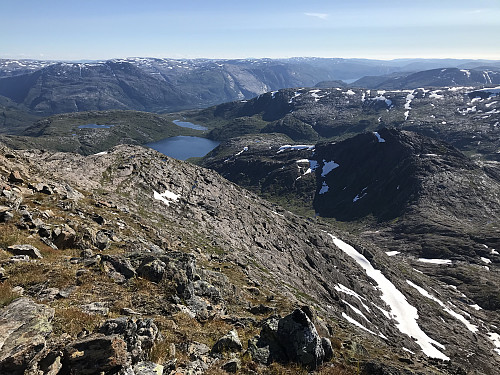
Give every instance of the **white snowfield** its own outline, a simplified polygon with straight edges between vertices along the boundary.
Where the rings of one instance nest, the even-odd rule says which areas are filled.
[[[166,190],[165,192],[160,194],[156,191],[152,191],[154,192],[154,199],[162,201],[164,204],[168,206],[179,199],[180,195],[174,193],[170,191]]]
[[[381,298],[390,308],[390,313],[397,323],[396,327],[403,333],[413,338],[427,356],[444,360],[449,360],[448,356],[436,348],[445,349],[445,347],[422,331],[417,322],[418,316],[418,312],[416,308],[408,303],[405,296],[384,276],[380,270],[374,269],[370,262],[361,254],[356,251],[352,246],[344,242],[331,234],[328,234],[331,238],[336,246],[352,258],[364,269],[368,276],[376,282],[382,294]],[[347,320],[347,315],[343,315]]]

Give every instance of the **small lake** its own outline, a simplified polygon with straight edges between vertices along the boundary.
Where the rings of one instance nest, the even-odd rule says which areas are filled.
[[[80,129],[97,129],[110,128],[115,125],[106,125],[88,124],[84,124],[86,125],[81,125],[77,127]]]
[[[208,128],[204,126],[200,125],[194,124],[190,122],[178,120],[174,120],[173,123],[181,127],[189,128],[202,131],[204,130],[208,130]]]
[[[220,142],[200,137],[184,136],[177,136],[168,138],[155,142],[147,144],[145,145],[158,151],[167,156],[180,160],[185,160],[192,157],[202,157],[218,146]]]

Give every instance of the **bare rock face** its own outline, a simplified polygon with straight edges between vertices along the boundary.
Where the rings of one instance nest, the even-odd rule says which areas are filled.
[[[44,305],[34,303],[30,298],[18,298],[0,312],[0,374],[23,374],[30,360],[46,346],[46,339],[52,331],[51,321],[54,315],[54,309]]]

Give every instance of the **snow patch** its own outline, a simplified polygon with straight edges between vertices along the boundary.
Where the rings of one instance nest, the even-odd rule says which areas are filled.
[[[373,133],[377,138],[379,143],[384,143],[385,141],[385,139],[384,139],[380,136],[378,132],[373,132]]]
[[[329,191],[329,187],[324,180],[321,188],[319,192],[320,195],[324,194]]]
[[[389,251],[385,252],[387,256],[394,256],[398,254],[400,254],[400,252],[398,251]]]
[[[313,150],[315,146],[313,145],[284,145],[280,147],[277,153],[279,153],[283,152],[287,150],[305,150],[303,149],[309,150]]]
[[[491,341],[492,341],[496,348],[495,351],[499,356],[500,354],[500,335],[496,333],[492,332],[488,332],[488,335]]]
[[[165,192],[160,194],[156,191],[152,191],[154,192],[154,199],[162,201],[162,202],[168,206],[172,203],[177,201],[179,198],[181,196],[170,191],[166,190]]]
[[[103,151],[98,153],[93,154],[93,156],[98,156],[107,155],[108,153],[107,151]]]
[[[345,94],[351,96],[355,95],[355,92],[350,89],[349,90],[345,92]]]
[[[235,156],[238,156],[242,154],[243,152],[248,151],[248,146],[245,146],[242,150],[235,154]]]
[[[443,265],[447,265],[452,264],[452,262],[451,260],[443,259],[433,259],[419,258],[418,261],[424,263],[434,264]]]
[[[444,346],[428,336],[422,331],[417,322],[418,316],[418,312],[416,308],[408,303],[405,296],[384,276],[380,270],[376,270],[366,258],[351,246],[331,234],[327,234],[331,237],[335,245],[356,261],[365,271],[369,277],[373,279],[377,284],[379,289],[382,293],[381,299],[389,306],[394,317],[397,322],[397,328],[403,333],[413,338],[427,356],[446,360],[450,360],[446,355],[436,348],[436,346],[445,350]]]
[[[481,261],[487,264],[493,263],[491,261],[491,260],[485,257],[480,257]]]
[[[324,165],[323,166],[321,176],[324,177],[334,169],[340,166],[339,165],[333,161],[326,162],[326,160],[323,160]]]

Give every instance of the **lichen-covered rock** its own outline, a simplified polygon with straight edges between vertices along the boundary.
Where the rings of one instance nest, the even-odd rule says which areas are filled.
[[[51,322],[54,315],[54,309],[44,305],[34,303],[30,298],[19,298],[0,311],[0,374],[23,374],[28,364],[33,357],[45,347],[46,343],[46,339],[52,331],[52,327]]]
[[[232,330],[218,340],[215,344],[212,349],[212,353],[222,353],[232,351],[242,351],[242,345],[236,330]]]

